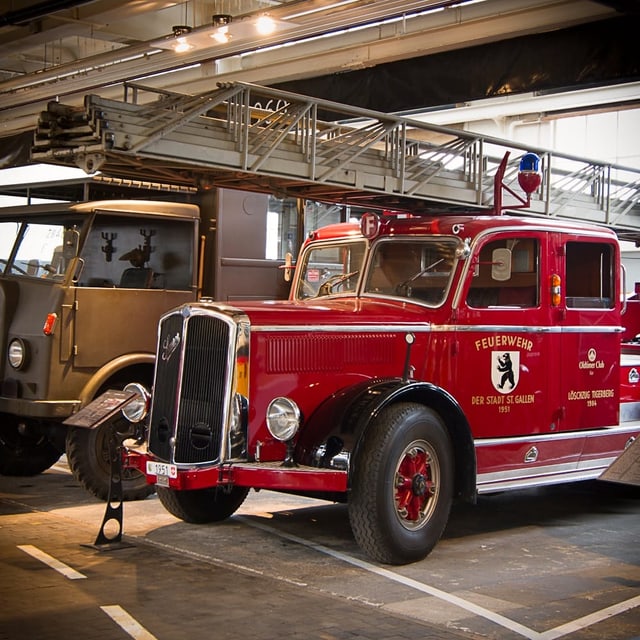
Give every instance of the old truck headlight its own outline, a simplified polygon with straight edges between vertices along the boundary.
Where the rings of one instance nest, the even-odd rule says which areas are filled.
[[[301,413],[295,402],[288,398],[284,397],[278,397],[271,402],[267,410],[266,421],[268,429],[272,436],[278,440],[285,442],[292,439],[298,431],[300,425]]]
[[[134,398],[126,405],[122,409],[122,413],[126,419],[133,423],[137,423],[143,421],[146,417],[149,411],[150,401],[150,394],[142,384],[138,383],[129,383],[124,388],[124,392],[132,392],[136,394]]]
[[[10,366],[17,370],[27,367],[29,351],[27,343],[20,338],[13,338],[8,346],[8,359]]]

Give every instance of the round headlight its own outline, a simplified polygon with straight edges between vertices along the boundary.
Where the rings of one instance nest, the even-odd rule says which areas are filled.
[[[8,361],[13,368],[17,370],[24,368],[26,366],[28,359],[28,348],[26,343],[21,338],[15,338],[9,343],[8,350]]]
[[[123,416],[132,423],[137,423],[143,421],[146,417],[149,411],[150,399],[150,394],[142,384],[136,383],[129,383],[124,388],[124,392],[132,392],[136,394],[134,398],[126,405],[122,409]]]
[[[268,429],[272,436],[278,440],[285,442],[294,437],[297,432],[300,425],[301,412],[295,402],[288,398],[280,397],[274,399],[270,404],[267,410],[266,422]]]

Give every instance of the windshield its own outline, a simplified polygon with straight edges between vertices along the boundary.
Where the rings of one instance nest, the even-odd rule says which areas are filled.
[[[67,214],[63,221],[61,216],[50,216],[33,220],[0,221],[0,271],[9,274],[28,277],[62,279],[69,262],[77,253],[80,220],[71,220]]]
[[[298,269],[299,276],[295,294],[295,299],[305,299],[340,294],[352,293],[356,291],[360,275],[363,271],[363,267],[366,250],[366,243],[362,240],[357,241],[341,242],[320,245],[309,250],[303,255],[301,264]]]
[[[432,238],[414,240],[391,239],[381,241],[374,247],[371,265],[364,290],[365,293],[370,293],[411,298],[434,305],[442,304],[450,285],[454,271],[456,252],[460,242],[453,238]]]

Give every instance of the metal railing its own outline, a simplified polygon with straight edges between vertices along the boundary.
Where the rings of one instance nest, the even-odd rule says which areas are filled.
[[[428,124],[405,118],[244,83],[232,83],[200,95],[184,95],[128,84],[122,102],[89,95],[82,110],[54,103],[40,121],[32,152],[33,160],[79,165],[89,171],[101,170],[111,175],[135,174],[141,178],[172,180],[192,185],[232,187],[356,205],[403,209],[418,212],[493,208],[493,178],[506,151],[512,156],[503,182],[517,192],[518,159],[527,151],[540,155],[543,182],[524,214],[566,218],[608,225],[629,236],[640,230],[640,170]],[[518,203],[505,198],[504,209]]]

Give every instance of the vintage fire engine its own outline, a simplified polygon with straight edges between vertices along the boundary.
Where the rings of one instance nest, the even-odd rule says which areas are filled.
[[[160,320],[147,454],[137,460],[168,511],[187,522],[202,523],[226,519],[241,505],[250,488],[280,490],[347,503],[356,542],[377,561],[394,564],[415,561],[427,555],[443,533],[453,499],[474,500],[477,494],[597,478],[640,432],[640,358],[621,346],[625,307],[619,243],[615,234],[604,227],[505,215],[440,215],[432,217],[365,214],[360,224],[345,223],[313,231],[300,251],[289,300],[228,306],[208,300],[186,304],[164,315]],[[531,191],[530,174],[524,171],[522,183]],[[140,414],[140,402],[132,402],[130,411]]]

